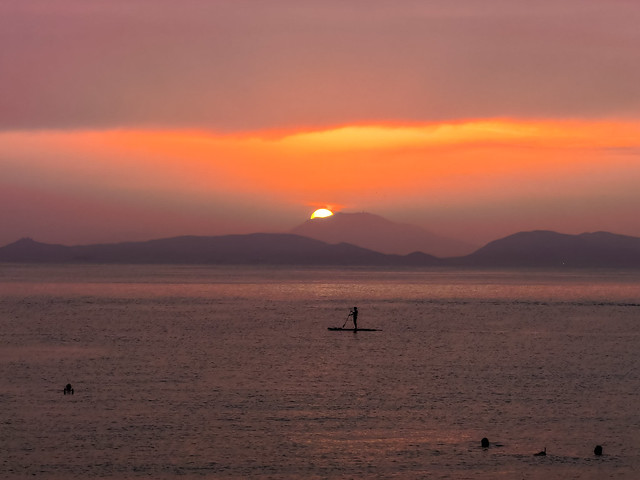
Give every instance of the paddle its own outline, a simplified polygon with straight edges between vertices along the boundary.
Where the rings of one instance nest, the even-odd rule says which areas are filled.
[[[349,319],[349,318],[351,315],[351,314],[350,312],[347,316],[347,317],[342,327],[340,328],[344,328]]]

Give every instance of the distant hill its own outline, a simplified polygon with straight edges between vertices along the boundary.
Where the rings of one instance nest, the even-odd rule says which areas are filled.
[[[331,243],[337,243],[344,242],[383,253],[404,255],[418,251],[439,257],[448,257],[464,255],[473,252],[479,245],[472,245],[456,240],[440,236],[414,225],[393,222],[380,216],[368,213],[343,213],[339,212],[329,217],[311,219],[294,228],[291,233]]]
[[[43,244],[30,239],[24,239],[0,248],[0,262],[41,263],[109,263],[132,264],[301,265],[354,266],[382,266],[514,268],[526,267],[619,268],[640,268],[640,238],[601,232],[570,235],[547,231],[533,231],[519,233],[491,242],[470,255],[442,259],[420,252],[404,255],[389,255],[346,243],[333,244],[292,234],[267,234],[233,235],[210,237],[186,236],[141,242],[72,246]]]
[[[586,233],[576,235],[562,234],[551,231],[522,232],[491,242],[470,255],[449,260],[448,264],[472,267],[480,266],[485,267],[588,267],[633,268],[640,267],[640,238],[614,234],[606,232]]]
[[[186,236],[140,242],[71,246],[43,244],[27,238],[0,248],[0,262],[40,263],[111,263],[134,264],[194,264],[309,265],[372,265],[389,266],[412,265],[436,265],[439,259],[421,253],[409,256],[387,255],[345,243],[331,244],[291,234],[257,234],[208,237]]]

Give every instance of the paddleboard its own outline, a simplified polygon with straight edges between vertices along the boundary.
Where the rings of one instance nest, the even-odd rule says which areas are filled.
[[[330,331],[352,331],[350,332],[359,331],[382,331],[379,329],[363,328],[359,328],[356,330],[352,328],[331,327],[328,327],[329,332]]]

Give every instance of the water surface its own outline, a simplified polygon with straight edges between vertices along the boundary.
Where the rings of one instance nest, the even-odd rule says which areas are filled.
[[[485,271],[146,266],[29,266],[0,264],[0,467],[7,478],[295,478],[446,478],[463,479],[636,478],[640,463],[640,327],[640,272],[579,271]],[[328,332],[327,326],[342,326],[353,305],[360,307],[359,326],[381,328],[383,332]],[[64,384],[74,385],[75,395],[61,395]],[[603,457],[592,455],[596,443],[604,447]],[[487,436],[493,446],[481,449],[480,438]],[[546,446],[546,458],[531,455]]]

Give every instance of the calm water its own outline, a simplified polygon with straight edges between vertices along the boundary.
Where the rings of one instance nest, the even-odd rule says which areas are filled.
[[[181,267],[75,266],[53,267],[0,265],[0,473],[3,478],[272,478],[276,479],[329,478],[571,479],[640,478],[640,272],[555,272],[415,271]],[[328,332],[327,326],[341,326],[353,305],[360,307],[359,326],[382,328],[384,332]],[[72,382],[76,395],[62,395],[62,387]],[[594,445],[603,445],[604,456],[593,457]],[[489,449],[479,447],[484,435],[493,443]],[[547,447],[546,458],[531,455]]]

